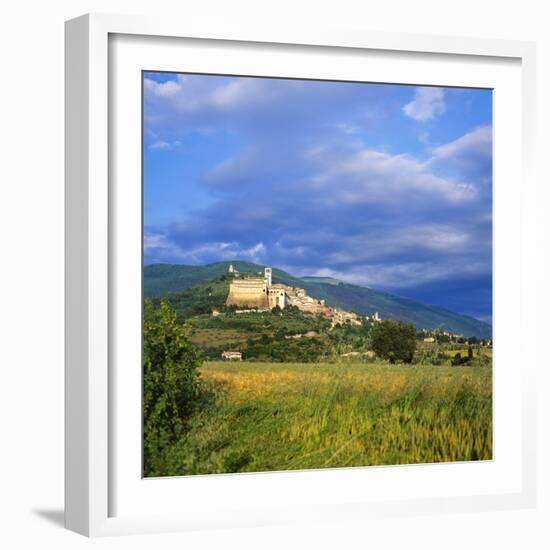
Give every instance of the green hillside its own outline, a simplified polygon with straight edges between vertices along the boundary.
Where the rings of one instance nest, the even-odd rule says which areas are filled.
[[[304,277],[303,279],[295,277],[279,269],[273,268],[273,281],[305,288],[309,295],[319,299],[325,299],[327,305],[370,315],[377,311],[382,318],[399,319],[413,323],[418,329],[432,329],[439,328],[455,333],[487,339],[491,338],[491,326],[472,317],[458,314],[439,307],[427,305],[405,298],[359,286],[341,282],[331,278]],[[247,262],[221,262],[202,266],[157,264],[144,267],[144,297],[158,297],[172,293],[183,293],[182,300],[185,295],[183,291],[221,277],[227,273],[230,263],[241,273],[258,273],[263,270],[263,266]],[[225,291],[226,285],[218,285],[212,295],[208,296],[209,291],[205,291],[204,305],[219,299],[219,294]]]
[[[144,293],[146,297],[158,297],[170,292],[178,292],[209,280],[220,277],[228,272],[229,265],[233,264],[236,270],[243,273],[258,273],[263,271],[263,266],[247,262],[235,261],[237,262],[221,262],[200,266],[165,264],[155,264],[144,267]],[[273,273],[274,282],[283,282],[290,285],[300,285],[301,281],[285,272],[274,268]]]
[[[491,326],[472,317],[458,314],[439,307],[427,305],[405,298],[359,286],[343,283],[337,285],[324,283],[309,283],[304,285],[310,294],[338,307],[371,315],[377,311],[382,318],[399,319],[413,323],[417,328],[431,329],[440,328],[449,332],[487,339],[491,338]]]

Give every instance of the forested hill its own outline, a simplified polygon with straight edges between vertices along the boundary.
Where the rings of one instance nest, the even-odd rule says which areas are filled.
[[[273,281],[304,288],[313,297],[325,300],[330,306],[365,314],[372,315],[377,311],[383,319],[399,319],[413,323],[419,329],[432,329],[439,328],[454,333],[486,339],[491,339],[492,330],[490,325],[472,317],[459,314],[439,307],[423,304],[416,301],[367,288],[342,282],[332,278],[323,278],[311,277],[297,278],[282,270],[273,267]],[[218,278],[227,273],[230,263],[241,273],[257,274],[263,271],[264,266],[246,262],[221,262],[200,266],[165,264],[155,264],[144,267],[144,297],[159,297],[169,293],[179,292],[210,280]]]

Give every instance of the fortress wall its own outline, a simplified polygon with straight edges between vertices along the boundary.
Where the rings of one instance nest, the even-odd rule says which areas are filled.
[[[226,301],[226,305],[236,305],[242,307],[261,308],[265,308],[269,307],[266,282],[262,279],[246,279],[244,280],[238,280],[231,283],[228,297]]]

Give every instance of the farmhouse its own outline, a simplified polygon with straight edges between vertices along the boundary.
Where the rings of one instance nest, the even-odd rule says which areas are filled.
[[[224,351],[221,356],[222,356],[222,359],[232,361],[232,360],[236,360],[241,361],[242,359],[242,353],[237,351]]]

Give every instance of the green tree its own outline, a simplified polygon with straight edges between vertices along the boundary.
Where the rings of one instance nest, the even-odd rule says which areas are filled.
[[[146,300],[144,311],[143,336],[143,419],[144,441],[144,465],[145,475],[155,475],[162,463],[162,456],[167,447],[176,441],[185,429],[185,423],[197,408],[200,396],[199,375],[198,371],[200,364],[196,349],[188,339],[191,329],[188,325],[179,325],[176,320],[176,314],[167,301],[161,301],[159,307],[155,308],[150,300]]]
[[[412,361],[416,347],[416,331],[414,325],[402,321],[392,320],[385,320],[376,324],[372,332],[372,348],[379,357],[389,359],[392,363],[396,361],[402,361],[408,363]]]

